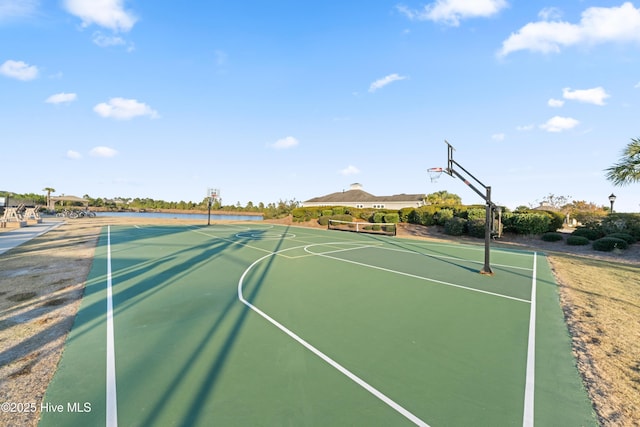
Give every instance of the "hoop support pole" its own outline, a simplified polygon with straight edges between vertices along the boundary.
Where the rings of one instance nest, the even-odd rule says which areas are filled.
[[[454,147],[445,140],[448,147],[448,151],[447,172],[450,176],[459,178],[462,181],[484,200],[486,204],[485,211],[485,236],[484,265],[480,273],[484,275],[494,275],[490,265],[490,246],[492,222],[492,210],[497,207],[491,200],[491,187],[484,184],[457,162],[453,158]],[[454,169],[454,165],[460,169],[480,186],[484,188],[484,193],[475,186],[459,172]]]

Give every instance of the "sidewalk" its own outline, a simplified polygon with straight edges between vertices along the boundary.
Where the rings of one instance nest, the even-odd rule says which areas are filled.
[[[46,220],[42,223],[29,225],[25,227],[17,228],[15,230],[0,232],[0,255],[7,251],[43,234],[63,224],[64,220],[58,220],[52,219],[50,220]]]

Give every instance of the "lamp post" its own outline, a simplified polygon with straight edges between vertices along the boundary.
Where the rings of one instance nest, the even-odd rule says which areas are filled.
[[[614,203],[617,197],[612,193],[608,198],[610,202],[610,213],[613,213]]]

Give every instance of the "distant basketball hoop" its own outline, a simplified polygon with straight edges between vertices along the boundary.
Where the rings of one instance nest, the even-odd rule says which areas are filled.
[[[218,201],[220,200],[220,190],[215,188],[208,188],[207,190],[208,204],[208,224],[206,225],[210,225],[211,209],[214,204]]]
[[[440,167],[435,167],[427,169],[427,172],[429,176],[431,182],[434,183],[438,181],[438,180],[441,176],[444,170]]]

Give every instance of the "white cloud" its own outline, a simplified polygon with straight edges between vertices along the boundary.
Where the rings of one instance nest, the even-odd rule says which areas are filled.
[[[639,82],[633,87],[636,88],[638,88],[636,89],[640,88],[640,82]]]
[[[579,124],[578,120],[568,117],[555,116],[540,126],[540,128],[549,132],[560,132],[571,129],[575,127]]]
[[[62,92],[64,93],[60,93],[52,95],[45,100],[46,103],[56,104],[67,103],[75,101],[77,99],[77,95],[74,93],[66,93]]]
[[[136,16],[130,11],[125,10],[123,6],[124,0],[94,0],[90,1],[84,0],[65,0],[64,5],[67,11],[81,19],[83,27],[88,27],[93,24],[110,29],[116,32],[126,32],[131,30],[137,20]]]
[[[109,147],[103,146],[97,146],[92,149],[89,154],[93,157],[110,158],[115,156],[119,153],[116,150]]]
[[[97,31],[93,33],[92,38],[93,43],[101,47],[107,47],[112,46],[125,45],[126,41],[122,37],[118,36],[112,36],[104,35],[101,31]]]
[[[535,127],[535,125],[531,124],[527,125],[521,125],[516,127],[516,130],[519,131],[530,131],[534,129]]]
[[[271,148],[278,149],[278,150],[283,149],[287,149],[292,148],[298,145],[299,145],[299,141],[295,138],[291,136],[286,137],[278,140],[274,143],[270,145]]]
[[[67,158],[75,160],[83,158],[82,157],[82,156],[79,152],[72,150],[68,150],[66,154],[66,156]]]
[[[631,2],[625,2],[621,6],[608,8],[598,7],[591,7],[584,11],[578,24],[553,20],[544,20],[527,24],[503,42],[498,55],[505,56],[513,52],[521,50],[527,50],[544,53],[558,53],[562,48],[580,44],[589,45],[611,42],[640,42],[640,9],[636,9]],[[540,13],[542,18],[555,19],[559,14]]]
[[[33,80],[38,76],[38,68],[35,66],[30,66],[22,61],[6,60],[0,67],[0,74],[13,78],[24,81]]]
[[[411,20],[442,22],[452,26],[458,26],[462,19],[481,17],[489,17],[494,15],[509,5],[505,0],[436,0],[435,2],[427,5],[421,10],[413,10],[403,5],[397,6],[397,9]]]
[[[562,100],[554,99],[552,98],[548,100],[548,106],[555,108],[558,108],[563,106],[565,102]]]
[[[340,171],[340,174],[346,176],[355,175],[360,173],[360,170],[356,167],[352,165],[350,165]]]
[[[148,116],[153,119],[160,117],[157,112],[147,105],[134,99],[126,99],[118,97],[116,98],[112,98],[106,103],[97,104],[94,108],[95,112],[102,117],[107,118],[111,118],[121,120],[128,120],[140,116]]]
[[[37,9],[39,1],[37,0],[0,0],[0,21],[8,19],[32,15]]]
[[[496,141],[503,141],[505,138],[505,134],[503,133],[498,133],[491,135],[491,138]]]
[[[573,90],[573,91],[569,88],[563,88],[563,98],[571,100],[576,100],[580,102],[589,103],[601,106],[605,104],[604,100],[610,97],[602,87],[596,87],[596,88],[581,90]]]
[[[548,8],[543,8],[538,14],[538,15],[543,21],[558,20],[560,19],[562,15],[562,11],[559,9],[555,7],[546,7]]]
[[[369,92],[374,92],[379,89],[395,81],[403,80],[407,78],[406,76],[401,76],[395,73],[394,74],[388,75],[371,83],[369,88]]]

